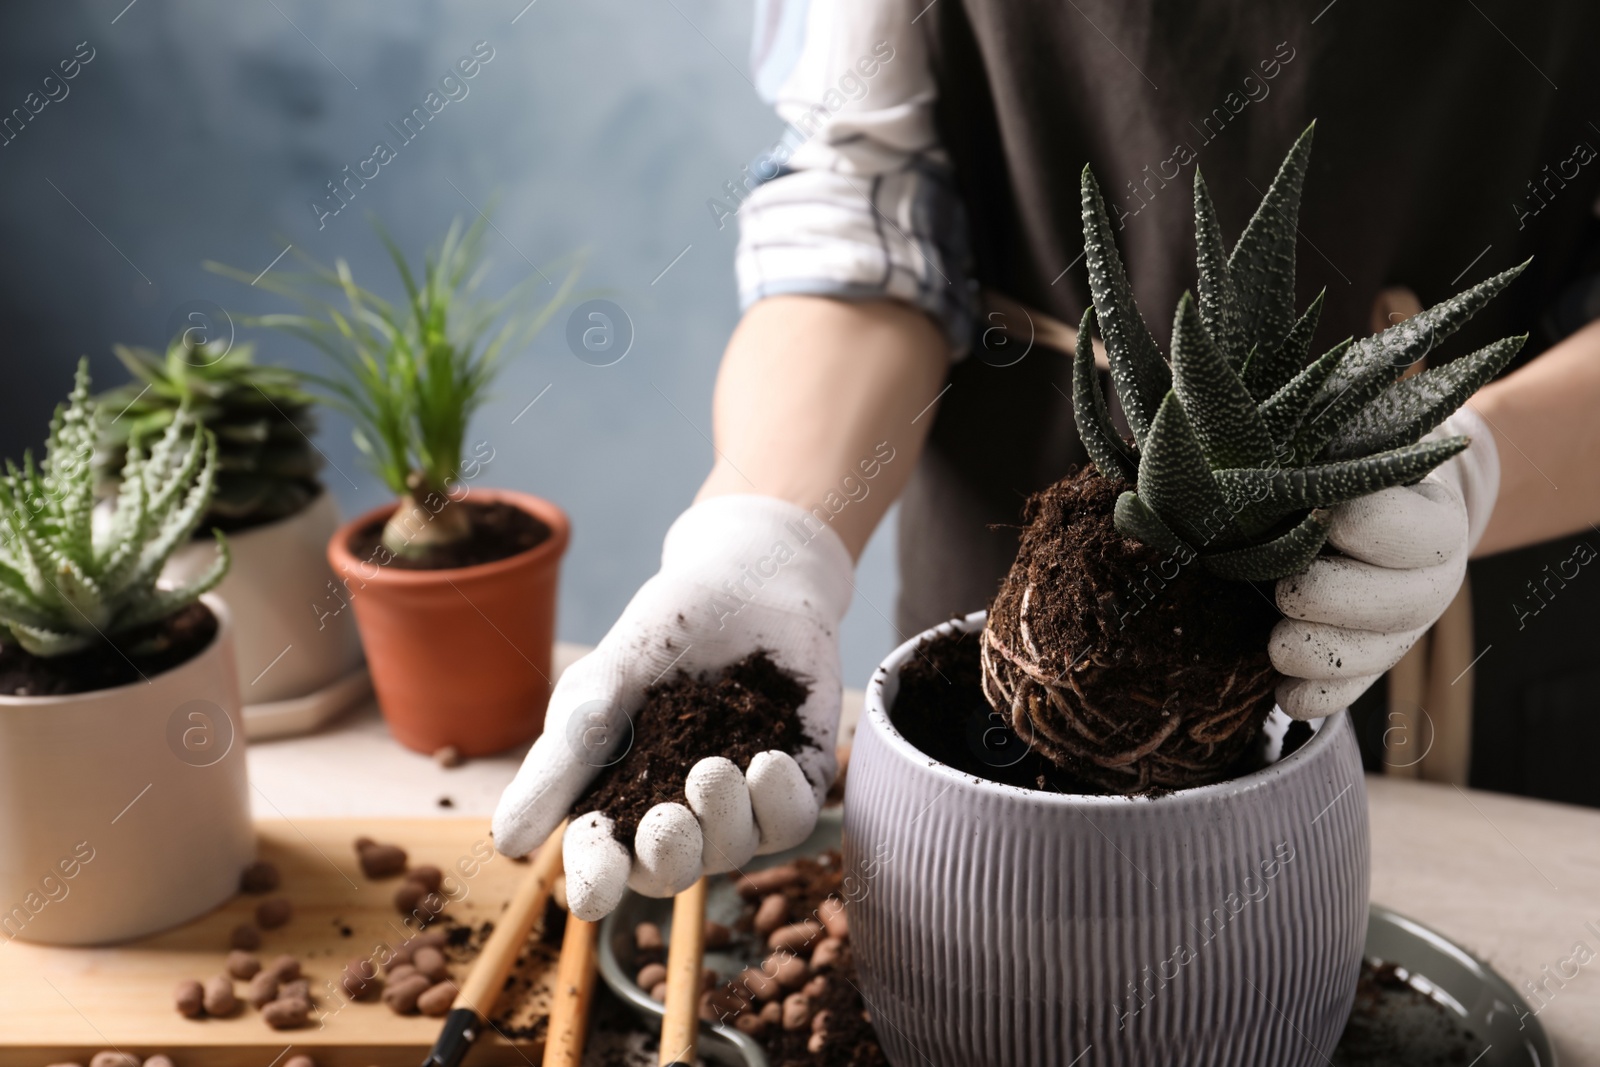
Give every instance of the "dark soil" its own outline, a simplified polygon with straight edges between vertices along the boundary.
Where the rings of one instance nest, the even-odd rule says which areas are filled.
[[[471,532],[467,538],[453,544],[430,546],[421,556],[405,557],[394,554],[382,545],[382,535],[386,518],[377,520],[355,531],[350,537],[348,548],[357,559],[406,570],[434,570],[462,568],[509,558],[538,546],[551,536],[551,529],[535,516],[508,503],[465,500],[445,505],[467,510]]]
[[[1026,745],[1011,728],[1005,717],[991,708],[981,691],[978,634],[957,633],[939,635],[919,645],[917,655],[901,668],[898,693],[890,712],[891,722],[904,737],[933,760],[983,780],[1047,792],[1078,795],[1103,795],[1107,790],[1056,765]],[[1278,759],[1285,759],[1315,736],[1310,724],[1298,721],[1289,723]],[[1250,746],[1226,771],[1225,778],[1238,778],[1265,766],[1256,746]],[[1152,789],[1145,795],[1160,796],[1167,790]]]
[[[1011,728],[1007,717],[991,708],[982,692],[978,633],[954,633],[937,636],[919,646],[917,655],[901,668],[897,698],[890,712],[892,723],[908,741],[933,760],[985,780],[1031,789],[1070,794],[1099,793],[1103,790],[1061,768],[1027,746]]]
[[[1186,787],[1220,779],[1246,748],[1273,707],[1274,674],[1266,650],[1268,633],[1279,615],[1268,594],[1250,584],[1216,578],[1195,560],[1155,550],[1118,532],[1112,518],[1117,497],[1130,487],[1085,468],[1028,500],[1018,557],[990,608],[989,635],[1005,677],[1025,694],[1022,713],[1012,723],[1030,745],[1066,770],[1120,793]],[[1027,671],[1012,666],[999,650],[1027,663]],[[1066,711],[1047,698],[1047,688],[1065,703]],[[1009,699],[1000,708],[1011,716]]]
[[[812,1053],[807,1046],[812,1035],[809,1027],[799,1030],[772,1029],[762,1042],[773,1067],[888,1067],[889,1062],[882,1050],[870,1021],[870,1012],[856,987],[857,981],[854,965],[847,962],[824,970],[830,979],[823,994],[810,1002],[815,1010],[829,1012],[825,1041],[820,1052]]]
[[[1352,1014],[1331,1061],[1334,1067],[1463,1067],[1477,1062],[1485,1050],[1482,1040],[1461,1025],[1458,1017],[1426,994],[1415,988],[1395,965],[1363,960]]]
[[[571,809],[575,817],[597,810],[615,820],[614,836],[631,850],[638,822],[649,809],[661,802],[682,802],[687,774],[699,760],[712,754],[726,757],[744,771],[757,753],[776,749],[794,754],[806,747],[818,747],[802,725],[798,712],[810,692],[807,683],[777,666],[766,651],[757,651],[711,677],[693,678],[680,669],[674,678],[651,686],[634,721],[633,744],[622,759],[602,772]]]
[[[8,641],[0,641],[0,696],[52,696],[90,692],[145,680],[185,663],[208,647],[217,633],[218,622],[208,607],[197,601],[162,621],[119,635],[115,642],[103,641],[81,651],[53,657],[39,657]]]

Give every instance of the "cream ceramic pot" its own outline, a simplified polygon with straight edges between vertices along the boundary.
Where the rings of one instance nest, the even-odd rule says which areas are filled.
[[[932,630],[903,645],[873,674],[853,748],[843,820],[846,899],[860,983],[888,1058],[897,1067],[1140,1067],[1207,1064],[1229,1067],[1314,1067],[1327,1063],[1350,1012],[1366,929],[1369,844],[1363,770],[1347,712],[1322,720],[1314,737],[1288,757],[1236,779],[1152,798],[1062,795],[988,782],[933,760],[910,744],[890,721],[901,669],[922,641],[939,632],[982,629],[982,612]],[[1277,712],[1269,734],[1287,723]]]
[[[216,906],[236,892],[240,869],[254,858],[254,842],[230,612],[222,600],[210,594],[203,599],[221,623],[213,642],[191,660],[148,680],[105,690],[55,697],[0,696],[0,943],[14,938],[56,944],[105,944],[134,938],[184,922]]]
[[[342,611],[326,556],[327,543],[340,521],[333,495],[324,489],[312,503],[292,516],[270,524],[226,535],[233,561],[228,575],[215,591],[234,609],[235,641],[244,705],[257,705],[305,696],[335,683],[361,664],[361,645],[351,612]],[[216,552],[211,539],[193,541],[173,555],[162,576],[175,585],[199,576],[210,564]]]

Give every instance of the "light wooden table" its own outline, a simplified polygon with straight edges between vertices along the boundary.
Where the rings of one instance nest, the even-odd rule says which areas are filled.
[[[1565,1067],[1600,1067],[1600,811],[1391,778],[1368,778],[1373,844],[1372,899],[1440,930],[1495,967],[1537,1008]],[[403,750],[389,738],[375,705],[367,704],[311,736],[253,743],[248,756],[258,818],[488,816],[521,760],[522,750],[444,770],[429,758]],[[860,710],[860,691],[846,691],[843,738],[849,738]],[[576,646],[558,646],[558,669],[584,650]]]

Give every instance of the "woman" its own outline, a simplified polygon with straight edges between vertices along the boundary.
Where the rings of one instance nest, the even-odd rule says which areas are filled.
[[[667,668],[713,669],[760,647],[815,681],[803,714],[823,753],[761,755],[745,772],[712,753],[693,770],[685,804],[660,804],[641,821],[632,858],[601,815],[575,819],[565,843],[569,902],[584,919],[608,913],[627,885],[658,896],[804,839],[835,770],[831,754],[839,703],[837,628],[852,595],[852,565],[890,504],[900,498],[901,634],[983,606],[1013,557],[1020,502],[1083,461],[1068,401],[1070,330],[1086,303],[1076,175],[1090,161],[1109,195],[1134,288],[1155,332],[1190,280],[1192,173],[1202,165],[1230,239],[1238,233],[1291,141],[1313,117],[1320,123],[1301,218],[1301,304],[1328,287],[1320,341],[1360,333],[1534,255],[1520,282],[1472,323],[1456,350],[1525,330],[1538,357],[1482,391],[1449,424],[1474,442],[1419,489],[1394,489],[1345,519],[1337,546],[1359,563],[1318,575],[1313,596],[1281,597],[1278,638],[1312,636],[1347,655],[1316,671],[1287,665],[1279,703],[1300,718],[1327,714],[1355,700],[1452,602],[1469,550],[1483,556],[1589,530],[1600,517],[1600,325],[1593,325],[1599,133],[1586,111],[1600,95],[1588,45],[1600,36],[1593,5],[1553,3],[1498,25],[1480,5],[1416,4],[1370,16],[1353,0],[1310,11],[1221,0],[1184,6],[1114,0],[768,0],[757,14],[756,79],[790,129],[711,213],[739,216],[738,274],[746,312],[725,353],[715,398],[716,462],[694,505],[668,531],[660,573],[645,584],[596,651],[566,671],[551,701],[547,729],[502,800],[494,826],[498,847],[514,855],[538,846],[621,742],[584,722],[616,723]],[[1525,667],[1570,664],[1582,632],[1556,625],[1498,658],[1480,641],[1479,688],[1499,693]],[[1422,564],[1387,549],[1397,537],[1440,543],[1445,563]],[[1539,609],[1578,611],[1592,598],[1550,588]],[[1505,734],[1506,708],[1485,704],[1481,736]],[[1577,727],[1557,694],[1547,709],[1561,731]],[[1485,756],[1473,779],[1492,786],[1505,777]],[[1502,615],[1505,594],[1480,587],[1477,600]]]

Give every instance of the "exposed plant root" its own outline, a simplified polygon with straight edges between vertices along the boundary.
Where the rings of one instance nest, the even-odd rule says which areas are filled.
[[[1265,653],[1265,635],[1270,622],[1255,591],[1239,583],[1224,583],[1195,567],[1175,570],[1150,599],[1130,611],[1126,596],[1141,591],[1162,555],[1116,533],[1109,514],[1121,485],[1084,471],[1029,501],[1029,520],[1016,564],[994,601],[980,644],[983,692],[990,705],[1006,716],[1017,735],[1055,764],[1108,791],[1126,793],[1189,787],[1226,777],[1239,762],[1272,705],[1276,676]]]

